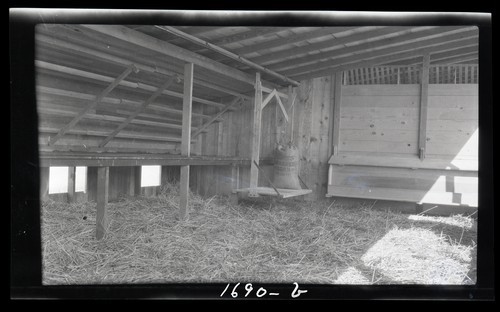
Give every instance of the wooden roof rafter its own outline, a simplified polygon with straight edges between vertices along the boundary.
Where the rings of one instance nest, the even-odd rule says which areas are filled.
[[[430,36],[443,35],[443,31],[438,28],[433,28],[416,32],[411,32],[398,36],[389,37],[348,46],[342,45],[342,48],[337,49],[325,52],[320,52],[313,55],[308,55],[287,60],[269,65],[267,67],[274,70],[278,70],[291,67],[296,67],[306,63],[310,63],[327,59],[332,59],[340,56],[360,53],[366,50],[377,48],[396,46],[415,42],[416,38],[422,40]],[[473,35],[477,35],[477,31],[473,30],[466,33]],[[460,27],[456,27],[448,30],[446,33],[460,29]]]
[[[427,53],[433,54],[439,52],[449,51],[462,48],[464,47],[477,46],[477,38],[471,38],[473,39],[468,39],[451,42],[450,43],[446,42],[440,45],[415,49],[408,51],[385,55],[367,59],[363,57],[358,57],[357,59],[353,59],[352,62],[347,64],[340,62],[330,67],[293,76],[294,78],[299,80],[325,76],[330,75],[338,71],[363,67],[369,67],[386,63],[388,62],[417,57]]]
[[[247,73],[243,72],[200,55],[145,34],[123,26],[107,25],[84,25],[80,26],[99,33],[104,34],[113,38],[125,41],[131,44],[141,46],[146,48],[188,63],[192,63],[200,67],[248,84],[253,85],[253,77]],[[274,89],[279,86],[275,83],[265,81],[264,84]]]
[[[342,68],[363,67],[358,64],[367,64],[377,65],[381,64],[380,59],[384,63],[397,60],[415,57],[427,52],[434,53],[457,49],[465,47],[476,46],[478,42],[477,36],[461,38],[459,36],[454,38],[455,40],[449,42],[445,40],[439,40],[440,38],[426,40],[425,42],[413,43],[400,46],[361,53],[349,56],[321,62],[311,65],[299,67],[285,72],[292,77],[299,80],[304,79],[308,79],[312,77],[320,77],[317,75],[328,75],[327,73],[334,72],[333,68]]]
[[[204,46],[225,56],[244,64],[264,73],[270,75],[279,79],[287,83],[295,86],[299,86],[301,84],[297,81],[296,81],[274,71],[268,69],[260,65],[250,61],[236,54],[229,51],[218,46],[183,32],[179,30],[174,27],[168,26],[155,26],[158,28],[171,33],[202,46]]]
[[[43,45],[49,45],[63,51],[69,51],[76,54],[113,63],[113,64],[122,65],[130,63],[130,61],[121,57],[94,49],[86,47],[80,44],[75,43],[72,37],[58,35],[58,38],[40,32],[37,36],[37,40]],[[164,68],[160,62],[155,67],[134,60],[134,64],[142,71],[150,73],[158,73],[170,76],[175,74],[179,76],[180,79],[184,79],[182,73],[177,73],[171,70]],[[230,89],[199,79],[194,79],[195,84],[201,86],[234,96],[241,96],[247,99],[251,98],[247,96]]]

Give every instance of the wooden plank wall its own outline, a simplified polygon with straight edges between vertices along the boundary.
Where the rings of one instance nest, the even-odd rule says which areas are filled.
[[[429,90],[427,144],[427,154],[431,157],[453,160],[454,159],[465,159],[478,160],[478,84],[441,84],[439,85],[430,85]]]
[[[330,111],[332,99],[332,76],[306,80],[294,90],[296,97],[293,112],[289,109],[287,100],[284,104],[290,119],[283,136],[287,140],[293,138],[293,143],[299,148],[300,164],[300,175],[309,188],[313,190],[312,194],[306,196],[307,201],[322,198],[326,195],[328,185],[329,129],[331,120]],[[225,121],[213,125],[208,129],[207,133],[202,135],[202,155],[216,155],[250,157],[251,151],[251,135],[253,120],[253,101],[246,101],[239,110],[225,113],[222,117]],[[201,195],[208,196],[215,194],[229,194],[233,186],[234,179],[231,175],[231,167],[205,166],[199,169],[201,173],[198,187]],[[273,157],[277,139],[277,125],[282,115],[274,99],[263,108],[260,158]],[[249,187],[249,166],[241,166],[239,170],[239,188]],[[263,166],[264,174],[273,179],[273,166]],[[263,174],[259,172],[259,186],[269,186],[267,181]],[[287,94],[287,89],[281,91]]]
[[[477,172],[478,150],[478,84],[430,84],[428,92],[428,107],[426,141],[426,158],[419,161],[416,147],[418,126],[419,85],[366,85],[344,86],[341,109],[340,140],[340,155],[332,158],[328,196],[336,196],[420,202],[447,205],[463,205],[477,207],[478,183]]]
[[[367,85],[343,86],[342,96],[339,152],[356,152],[369,154],[376,153],[391,155],[397,154],[412,155],[416,154],[418,149],[418,124],[420,92],[418,84],[412,85]]]
[[[324,197],[327,191],[328,165],[328,153],[330,141],[328,137],[331,118],[330,113],[330,107],[332,104],[332,81],[333,77],[323,77],[305,81],[296,89],[297,95],[296,102],[294,106],[293,127],[293,143],[299,148],[300,163],[299,175],[313,192],[304,198],[312,200]]]

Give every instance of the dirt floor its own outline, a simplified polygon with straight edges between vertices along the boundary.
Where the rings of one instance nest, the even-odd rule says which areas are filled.
[[[374,210],[369,205],[343,206],[330,199],[314,202],[288,199],[272,203],[268,200],[232,204],[228,197],[220,196],[203,199],[196,195],[191,196],[189,220],[177,221],[178,189],[174,186],[167,186],[158,197],[126,198],[108,205],[109,224],[106,236],[100,241],[95,240],[95,203],[64,204],[51,201],[44,203],[42,209],[42,227],[43,283],[48,285],[61,284],[102,284],[192,282],[243,282],[341,284],[474,284],[476,280],[477,223],[472,217],[460,215],[445,217],[424,216]]]

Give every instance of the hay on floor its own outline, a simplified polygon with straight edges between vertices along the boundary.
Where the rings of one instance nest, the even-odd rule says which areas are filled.
[[[388,283],[408,283],[406,279],[398,281],[398,276],[383,275],[383,270],[374,271],[372,263],[367,266],[361,257],[393,228],[418,228],[444,232],[443,237],[456,243],[475,248],[475,232],[449,224],[411,220],[404,214],[371,210],[368,205],[353,209],[337,205],[329,199],[312,203],[298,200],[282,200],[272,206],[266,201],[233,205],[226,196],[203,198],[191,193],[189,202],[190,210],[188,221],[177,221],[178,201],[178,185],[166,185],[158,197],[124,198],[120,201],[108,204],[108,229],[104,239],[97,241],[95,237],[95,203],[64,204],[49,201],[42,205],[43,284],[118,284],[123,283],[230,282],[313,283],[317,284]],[[475,259],[464,258],[456,260],[473,270]],[[468,273],[460,283],[475,283],[475,275]],[[350,269],[357,274],[344,273]]]

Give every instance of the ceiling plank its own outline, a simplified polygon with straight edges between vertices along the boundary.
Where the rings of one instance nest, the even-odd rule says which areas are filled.
[[[264,42],[254,44],[240,48],[232,50],[233,53],[244,55],[263,50],[268,49],[312,39],[329,35],[331,35],[353,29],[356,27],[324,27],[317,29],[299,34],[293,34],[289,36],[280,38],[275,38],[268,40]]]
[[[385,46],[397,44],[401,44],[401,45],[410,40],[423,39],[426,37],[444,34],[443,30],[439,28],[433,28],[425,30],[414,32],[402,35],[364,43],[321,53],[322,52],[312,55],[308,55],[301,57],[291,59],[269,65],[267,67],[273,70],[278,70],[294,66],[295,67],[299,66],[300,64],[309,63],[329,58],[333,58],[344,55],[349,54],[362,52],[362,51],[367,49],[382,48]],[[477,35],[477,30],[472,30],[468,32],[472,35]],[[451,30],[447,28],[447,32],[454,31],[462,27],[456,27]]]
[[[293,47],[293,54],[298,55],[329,48],[336,45],[347,44],[372,38],[383,36],[402,31],[412,29],[408,27],[385,27],[357,33],[347,36],[333,39],[298,47]],[[270,53],[249,59],[260,64],[265,64],[279,61],[290,56],[290,49],[286,49],[284,50]]]
[[[346,64],[341,63],[330,67],[293,76],[297,80],[301,80],[332,75],[335,72],[349,69],[374,66],[401,59],[411,58],[428,53],[434,53],[457,49],[467,46],[477,46],[477,38],[473,38],[449,43],[445,43],[441,45],[422,48],[404,52],[382,56],[364,60],[362,59],[352,63]]]
[[[118,56],[93,49],[85,47],[79,44],[72,43],[70,36],[64,36],[57,38],[43,34],[37,34],[36,37],[37,42],[39,42],[41,46],[46,46],[55,47],[60,50],[69,51],[77,55],[108,61],[115,64],[124,65],[129,64],[130,60],[125,59]],[[241,96],[247,99],[251,98],[249,97],[224,87],[213,84],[199,79],[195,79],[194,84],[235,96]],[[154,67],[146,64],[142,64],[134,60],[134,64],[142,71],[153,73],[158,73],[166,75],[172,75],[176,74],[174,71],[163,68],[161,64]],[[181,80],[183,78],[182,74],[177,74]]]
[[[471,46],[473,47],[469,47],[438,53],[431,55],[431,63],[436,62],[440,60],[452,57],[456,57],[464,55],[477,54],[478,52],[476,46]],[[415,57],[417,58],[412,58],[384,64],[384,66],[399,65],[410,65],[421,64],[421,57]]]
[[[464,47],[477,44],[478,40],[477,35],[472,34],[474,33],[465,32],[441,37],[437,38],[429,39],[393,47],[385,48],[377,50],[363,52],[361,53],[325,61],[319,62],[309,65],[302,66],[283,71],[282,74],[289,76],[296,76],[302,73],[318,70],[343,64],[355,62],[371,58],[383,56],[406,51],[410,51],[416,49],[421,49],[425,47],[439,46],[451,41],[452,42],[463,42]]]
[[[123,26],[107,25],[83,25],[81,26],[97,32],[102,33],[114,38],[128,42],[135,45],[141,46],[160,53],[183,61],[192,63],[196,65],[239,81],[252,85],[254,84],[254,80],[252,76],[248,74],[200,55],[179,47],[144,34]],[[273,83],[265,82],[266,85],[270,85],[274,88],[278,86]]]
[[[459,55],[454,57],[444,58],[437,60],[433,62],[431,60],[431,64],[439,65],[452,64],[469,61],[476,60],[478,59],[478,53],[470,53],[472,54]]]
[[[256,69],[262,72],[282,80],[287,83],[299,87],[300,83],[280,74],[263,67],[229,51],[218,46],[210,43],[191,35],[185,33],[179,30],[174,27],[164,26],[156,26],[156,27],[168,32],[172,33],[180,37],[195,43],[199,45],[204,46],[221,54],[225,56],[233,59],[246,65]]]

